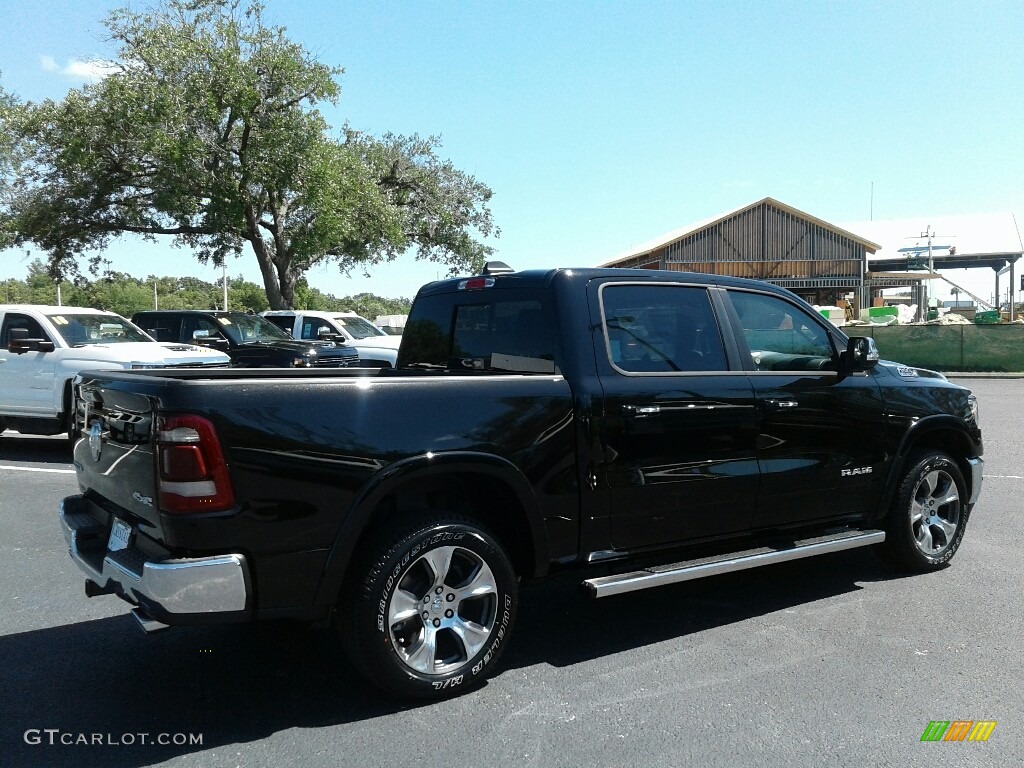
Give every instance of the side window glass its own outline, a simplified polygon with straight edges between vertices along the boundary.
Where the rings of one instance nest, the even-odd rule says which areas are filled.
[[[9,313],[5,316],[2,331],[0,334],[0,345],[5,349],[9,346],[11,329],[23,329],[28,332],[25,338],[32,339],[39,339],[52,341],[35,319],[26,315],[14,313]]]
[[[756,369],[785,371],[831,370],[835,369],[834,350],[829,335],[803,308],[774,296],[740,291],[730,291],[729,295],[741,322],[741,326]]]
[[[606,351],[613,366],[625,373],[665,373],[719,371],[728,370],[724,347],[707,291],[703,288],[673,285],[633,284],[610,284],[603,287],[601,294]]]

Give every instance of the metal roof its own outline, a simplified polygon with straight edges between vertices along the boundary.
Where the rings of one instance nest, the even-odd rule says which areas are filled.
[[[601,267],[612,266],[626,260],[650,253],[705,229],[764,205],[769,205],[789,214],[817,225],[829,231],[854,241],[863,246],[868,253],[873,253],[879,249],[880,245],[851,230],[843,228],[790,206],[771,197],[765,197],[755,202],[729,212],[672,231],[636,247],[610,260],[597,265]]]
[[[881,245],[868,259],[870,270],[893,270],[905,268],[911,254],[907,249],[919,248],[922,255],[926,253],[929,231],[932,239],[932,259],[936,269],[956,269],[986,267],[998,270],[1024,255],[1024,241],[1013,212],[921,217],[847,223],[842,226],[876,240]]]

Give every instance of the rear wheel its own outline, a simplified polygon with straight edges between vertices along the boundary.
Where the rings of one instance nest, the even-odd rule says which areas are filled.
[[[508,640],[517,607],[517,584],[510,561],[498,542],[475,522],[454,516],[406,525],[387,542],[371,546],[371,555],[356,567],[355,578],[340,602],[334,624],[355,666],[371,682],[398,697],[440,699],[466,692],[481,684],[492,672]]]
[[[929,450],[915,453],[909,459],[886,523],[886,539],[882,551],[888,560],[902,569],[918,572],[935,570],[948,564],[961,544],[968,518],[967,489],[962,473],[953,458],[941,451]]]

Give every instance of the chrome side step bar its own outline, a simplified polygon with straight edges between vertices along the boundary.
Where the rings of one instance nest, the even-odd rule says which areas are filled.
[[[880,530],[847,530],[809,539],[793,541],[791,545],[781,548],[765,547],[692,560],[625,573],[588,579],[583,582],[595,599],[721,574],[882,543],[885,539],[885,532]]]

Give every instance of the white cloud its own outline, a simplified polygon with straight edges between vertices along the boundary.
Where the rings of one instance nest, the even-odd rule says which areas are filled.
[[[100,81],[114,70],[115,65],[110,62],[96,60],[88,61],[69,59],[64,66],[60,67],[52,56],[45,55],[40,57],[41,66],[44,71],[51,72],[58,72],[66,78],[77,81],[94,83]]]

